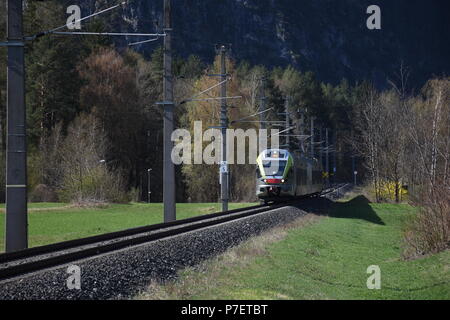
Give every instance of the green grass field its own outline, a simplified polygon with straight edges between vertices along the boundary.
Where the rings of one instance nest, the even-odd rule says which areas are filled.
[[[122,204],[114,204],[104,208],[83,209],[71,207],[67,204],[61,203],[31,203],[29,206],[29,246],[31,247],[84,237],[141,226],[163,222],[163,205],[159,203],[146,204],[142,203]],[[220,211],[220,204],[216,203],[184,203],[182,204],[177,204],[177,218],[182,219],[198,215],[216,212]],[[0,209],[0,252],[4,251],[5,214],[4,209]],[[254,205],[253,203],[230,203],[230,209]],[[3,204],[0,208],[5,208]]]
[[[43,209],[56,208],[60,208],[68,206],[68,204],[66,203],[55,203],[47,202],[44,202],[40,203],[29,203],[28,205],[28,209],[34,210],[37,209]],[[5,204],[6,203],[0,203],[0,209],[2,209],[0,212],[4,212]]]
[[[201,272],[194,269],[188,269],[181,272],[179,281],[163,285],[153,284],[149,293],[137,298],[150,299],[310,299],[450,299],[450,251],[410,261],[402,260],[402,231],[405,221],[415,213],[415,209],[405,204],[371,204],[362,195],[350,201],[336,204],[329,217],[318,218],[313,216],[315,222],[306,226],[271,231],[205,263],[201,268]],[[366,285],[368,277],[367,268],[372,265],[379,265],[381,272],[381,290],[369,290]],[[264,248],[258,247],[258,241],[267,243]],[[268,237],[276,240],[266,242]],[[276,232],[282,232],[281,236],[276,236]]]

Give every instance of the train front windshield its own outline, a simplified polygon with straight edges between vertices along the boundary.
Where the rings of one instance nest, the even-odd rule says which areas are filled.
[[[263,162],[263,166],[265,173],[266,176],[283,176],[283,175],[287,162],[286,160],[280,160],[282,161],[276,160],[264,160]]]

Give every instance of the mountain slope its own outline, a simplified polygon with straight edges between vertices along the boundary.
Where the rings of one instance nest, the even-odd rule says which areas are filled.
[[[379,0],[375,1],[359,0],[173,0],[174,47],[178,55],[185,56],[195,54],[210,62],[214,54],[214,45],[218,43],[228,43],[232,45],[232,55],[239,60],[247,60],[254,64],[263,64],[269,67],[292,64],[302,70],[313,70],[322,81],[336,83],[343,77],[353,80],[370,79],[380,86],[384,85],[387,77],[394,77],[402,62],[411,69],[411,81],[417,86],[434,74],[450,73],[450,2],[443,0]],[[122,15],[124,23],[111,22],[111,27],[118,27],[124,30],[154,31],[158,26],[162,26],[162,12],[163,0],[131,0]],[[370,30],[366,28],[367,6],[377,4],[381,7],[382,30]],[[104,6],[114,1],[91,1],[84,2],[91,9]],[[156,44],[145,44],[136,49],[148,55]]]

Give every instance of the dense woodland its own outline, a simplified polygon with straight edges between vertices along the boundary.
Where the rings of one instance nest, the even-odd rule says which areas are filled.
[[[71,201],[101,197],[108,201],[147,200],[147,169],[152,168],[152,197],[154,201],[162,201],[162,109],[156,103],[162,100],[162,49],[156,47],[149,60],[129,49],[118,48],[106,37],[72,36],[47,36],[28,43],[26,50],[26,89],[29,161],[28,172],[30,199],[35,201],[52,199]],[[291,67],[269,69],[234,60],[231,52],[226,66],[232,77],[227,89],[231,95],[242,95],[242,99],[233,101],[229,109],[229,120],[242,118],[258,111],[260,100],[260,87],[264,78],[267,108],[273,107],[266,119],[283,118],[277,114],[284,111],[285,96],[290,96],[292,124],[299,123],[300,111],[305,111],[305,128],[309,128],[308,116],[317,116],[317,126],[330,127],[330,138],[333,132],[339,133],[338,167],[344,168],[350,159],[348,147],[343,138],[351,130],[350,115],[354,91],[345,80],[336,87],[318,82],[312,72],[301,73]],[[217,166],[200,165],[177,167],[178,201],[218,201]],[[217,83],[217,78],[207,77],[211,73],[218,73],[218,63],[206,64],[194,55],[186,59],[174,58],[175,97],[177,103]],[[44,3],[29,2],[25,14],[25,34],[32,34],[65,23],[59,13],[63,9],[56,0]],[[178,105],[176,109],[177,128],[190,128],[195,120],[202,120],[204,129],[219,122],[218,103],[200,102]],[[233,166],[231,173],[231,197],[234,201],[253,200],[254,168],[250,166]],[[118,190],[99,195],[95,185],[104,181],[105,170],[121,181],[113,185],[125,194],[117,198]],[[2,59],[2,128],[5,129],[5,59]],[[87,25],[90,31],[104,31],[103,20],[95,20]],[[342,179],[351,177],[349,170],[339,170]],[[89,128],[84,122],[95,123],[90,132],[82,133],[83,128]],[[250,125],[239,123],[234,128],[258,127],[257,123]],[[209,95],[218,96],[218,90],[212,90]],[[293,143],[292,148],[298,148],[299,144]],[[5,150],[4,137],[1,150]],[[3,58],[6,50],[2,49]]]
[[[117,48],[107,37],[71,36],[45,36],[26,45],[26,100],[27,108],[29,197],[31,201],[61,201],[72,202],[95,201],[122,202],[147,200],[147,169],[151,167],[152,201],[162,201],[162,108],[155,103],[162,100],[162,49],[156,46],[149,59],[129,49]],[[315,118],[315,141],[324,141],[323,129],[328,128],[334,152],[330,155],[330,180],[335,181],[353,181],[352,156],[356,159],[358,182],[371,186],[375,201],[401,201],[405,189],[409,188],[410,200],[425,206],[424,214],[433,229],[440,230],[433,233],[439,239],[423,240],[416,247],[417,252],[437,250],[448,245],[450,229],[449,197],[450,111],[450,79],[444,77],[432,79],[419,90],[412,91],[408,84],[408,69],[404,65],[392,71],[392,79],[386,79],[388,89],[381,91],[368,82],[350,83],[344,79],[337,85],[320,82],[312,72],[298,70],[292,67],[276,67],[254,66],[244,61],[236,61],[231,51],[226,67],[233,80],[227,84],[229,95],[244,97],[231,102],[229,113],[230,120],[242,118],[260,111],[260,92],[263,84],[267,108],[273,108],[265,117],[269,120],[284,120],[284,103],[288,97],[291,122],[297,126],[293,134],[310,133],[309,124],[311,117]],[[202,120],[204,129],[219,123],[219,104],[210,102],[179,103],[218,82],[208,75],[219,71],[218,59],[209,63],[195,56],[184,59],[176,57],[174,61],[176,127],[192,130],[194,121]],[[177,201],[219,201],[218,166],[202,164],[176,166]],[[60,13],[64,11],[57,1],[28,1],[25,14],[25,34],[33,34],[65,23]],[[250,165],[231,165],[231,201],[254,201],[254,167]],[[2,200],[4,200],[6,96],[6,49],[0,48],[0,134]],[[87,25],[87,31],[106,31],[102,20],[96,19]],[[0,9],[0,39],[5,39],[5,8]],[[292,138],[291,148],[309,150],[308,141],[302,144]],[[234,123],[233,128],[259,128],[259,123]],[[219,89],[207,93],[214,97],[219,96]],[[315,156],[320,157],[320,145],[315,146]]]

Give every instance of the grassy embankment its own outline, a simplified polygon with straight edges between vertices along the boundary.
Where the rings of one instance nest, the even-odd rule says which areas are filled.
[[[378,204],[370,203],[362,195],[349,201],[336,203],[327,217],[311,215],[286,227],[282,227],[250,240],[203,264],[196,269],[188,269],[180,272],[180,280],[162,285],[153,283],[149,287],[149,291],[136,298],[151,299],[450,299],[450,251],[409,261],[402,258],[402,231],[407,220],[415,214],[415,209],[405,204]],[[381,290],[369,290],[366,283],[369,276],[366,269],[372,265],[379,265],[381,272]]]
[[[146,204],[142,203],[124,204],[116,204],[110,205],[104,208],[79,208],[73,207],[67,204],[57,203],[30,203],[29,208],[29,245],[30,247],[95,235],[140,226],[159,223],[163,222],[163,205],[159,203]],[[184,203],[182,204],[177,204],[177,218],[182,219],[198,215],[216,212],[220,211],[220,204],[216,203]],[[0,252],[4,252],[5,214],[4,205],[0,205]],[[230,203],[230,209],[248,206],[255,204],[243,203]]]

